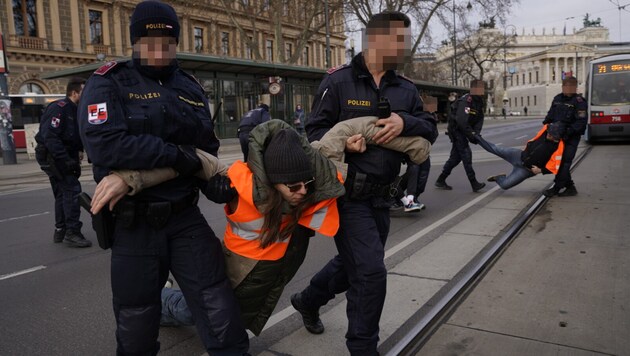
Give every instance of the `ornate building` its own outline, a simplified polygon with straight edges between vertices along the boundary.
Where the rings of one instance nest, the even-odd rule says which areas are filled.
[[[43,73],[130,56],[129,19],[138,0],[8,0],[0,2],[0,32],[4,35],[10,73],[8,77],[9,94],[32,93],[49,94],[65,93],[65,79],[45,80],[40,78]],[[304,31],[306,11],[302,0],[291,0],[282,2],[281,26],[272,22],[272,11],[269,0],[245,0],[232,2],[221,0],[198,0],[194,1],[174,0],[169,2],[177,11],[182,29],[178,51],[230,58],[237,58],[262,62],[280,63],[285,58],[293,58],[292,64],[325,69],[326,36],[323,28],[317,28],[297,56],[294,52]],[[345,63],[343,19],[340,11],[330,12],[330,67]],[[321,13],[316,16],[321,23],[324,17]],[[281,28],[281,41],[278,41],[278,28]],[[247,43],[255,43],[260,49],[253,48]],[[225,4],[231,4],[232,8],[226,9]]]
[[[474,35],[486,35],[490,34],[504,41],[495,41],[500,50],[492,60],[484,64],[483,78],[488,84],[488,111],[498,116],[505,107],[507,114],[523,115],[526,106],[529,115],[541,115],[547,112],[554,96],[561,92],[562,78],[566,75],[572,75],[578,78],[579,84],[578,91],[583,93],[589,61],[602,56],[616,53],[629,52],[630,45],[610,42],[608,29],[600,26],[588,26],[568,34],[564,31],[558,34],[554,28],[549,32],[544,28],[540,34],[533,30],[529,34],[523,29],[518,33],[515,27],[510,25],[505,29],[482,29]],[[437,58],[436,62],[441,69],[442,80],[451,80],[453,54],[452,45],[445,45],[437,51]],[[467,86],[474,77],[461,73],[456,79],[459,85]],[[458,63],[467,55],[458,48]],[[480,47],[478,57],[483,57],[484,51],[493,52]],[[477,78],[480,72],[473,73]]]

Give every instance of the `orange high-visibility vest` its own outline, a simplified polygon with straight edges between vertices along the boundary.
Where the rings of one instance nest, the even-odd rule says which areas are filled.
[[[546,168],[555,175],[556,175],[560,167],[562,157],[564,148],[563,140],[560,140],[558,144],[558,148],[551,156],[545,167]],[[528,142],[534,141],[539,138],[546,133],[548,126],[546,123],[541,130],[537,133],[535,137],[529,140]]]
[[[284,256],[290,239],[275,242],[263,249],[260,245],[260,235],[264,221],[264,217],[255,206],[253,200],[253,174],[247,165],[241,161],[236,161],[228,170],[228,176],[238,193],[238,205],[235,211],[231,213],[228,204],[225,208],[227,223],[224,239],[225,244],[228,249],[242,256],[258,260],[278,260]],[[336,199],[332,198],[318,202],[304,210],[299,220],[298,224],[330,237],[335,235],[339,227],[339,216],[337,208]],[[281,224],[281,229],[285,228],[290,219],[286,215]]]

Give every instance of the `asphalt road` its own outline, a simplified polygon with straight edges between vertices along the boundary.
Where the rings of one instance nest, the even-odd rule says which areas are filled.
[[[54,223],[53,198],[49,186],[43,181],[29,184],[28,188],[0,193],[0,299],[3,303],[0,314],[0,355],[110,355],[115,353],[114,322],[111,299],[109,260],[110,252],[99,249],[86,214],[82,214],[85,235],[94,242],[94,247],[86,249],[74,249],[51,242]],[[461,165],[457,167],[447,181],[455,188],[451,191],[436,190],[433,185],[450,150],[450,142],[443,134],[434,146],[432,156],[432,169],[426,191],[420,198],[428,208],[418,213],[393,215],[388,246],[392,246],[457,209],[477,196],[471,189]],[[334,243],[330,239],[319,236],[311,240],[307,259],[285,291],[276,310],[280,311],[290,305],[289,296],[307,285],[309,280],[335,253]],[[488,121],[482,133],[486,139],[504,146],[519,147],[540,128],[540,119],[503,122],[499,120]],[[162,328],[160,335],[163,354],[182,354],[201,355],[204,351],[193,328]],[[299,320],[294,316],[281,319],[259,337],[251,339],[251,353],[256,354],[291,330],[300,326]],[[473,146],[473,158],[478,180],[484,181],[487,176],[510,171],[510,165],[487,153],[477,146]],[[450,226],[448,222],[413,244],[388,258],[387,265],[391,267],[433,240]],[[222,207],[204,200],[199,206],[218,236],[222,235],[225,223]],[[241,158],[240,153],[221,157],[228,162]],[[83,191],[94,192],[94,183],[83,183]]]

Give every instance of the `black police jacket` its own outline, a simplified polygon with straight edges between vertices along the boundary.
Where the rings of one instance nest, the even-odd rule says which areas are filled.
[[[437,139],[438,132],[433,117],[422,110],[422,103],[415,85],[408,79],[398,75],[392,70],[386,72],[378,88],[365,65],[362,52],[355,56],[350,64],[330,69],[320,85],[313,104],[313,110],[305,127],[310,141],[320,140],[323,135],[338,122],[362,116],[377,116],[377,104],[382,96],[390,101],[391,110],[401,116],[404,122],[404,126],[401,136],[421,136],[433,143]],[[357,172],[366,173],[371,181],[380,184],[390,184],[400,172],[401,161],[405,158],[404,154],[373,145],[369,145],[364,153],[347,153],[345,159],[348,164],[349,173]]]
[[[465,94],[454,103],[455,123],[449,123],[449,131],[452,129],[459,131],[470,138],[476,134],[480,134],[483,127],[484,118],[483,105],[483,101],[482,97]]]
[[[259,107],[248,112],[241,118],[239,125],[239,132],[248,132],[252,130],[256,126],[271,119],[269,111],[263,108]]]
[[[585,131],[587,123],[587,101],[579,94],[568,96],[566,96],[562,93],[555,96],[551,106],[543,122],[544,124],[553,123],[559,123],[561,130],[561,136],[565,138],[569,138],[573,136],[581,136]]]
[[[67,97],[51,103],[47,106],[41,118],[39,130],[35,138],[38,143],[44,145],[48,151],[56,161],[67,163],[69,160],[78,161],[78,152],[83,150],[83,146],[80,137],[77,122],[77,105]]]
[[[166,78],[159,79],[144,75],[134,65],[133,61],[109,62],[96,71],[86,83],[79,106],[79,128],[86,151],[93,164],[94,178],[98,182],[112,170],[121,169],[131,169],[140,170],[174,166],[178,155],[178,145],[192,145],[216,156],[220,144],[214,133],[207,100],[202,87],[194,78],[178,68]],[[199,182],[195,177],[179,177],[138,193],[137,199],[151,201],[175,201],[189,196]]]

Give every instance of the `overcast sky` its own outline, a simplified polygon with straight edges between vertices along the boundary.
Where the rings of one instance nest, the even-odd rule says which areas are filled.
[[[531,34],[532,28],[536,28],[536,33],[541,35],[543,27],[547,28],[546,34],[551,33],[551,28],[555,26],[557,34],[561,32],[566,23],[567,34],[572,33],[574,26],[577,30],[583,27],[582,23],[584,15],[588,13],[591,19],[601,18],[601,24],[609,29],[609,40],[616,42],[630,42],[630,0],[612,0],[615,4],[608,0],[521,0],[521,3],[514,8],[507,22],[518,27],[518,34],[521,34],[522,28],[526,28],[526,34]],[[625,10],[618,11],[616,4],[628,5]],[[621,38],[620,35],[620,24],[621,26]]]

